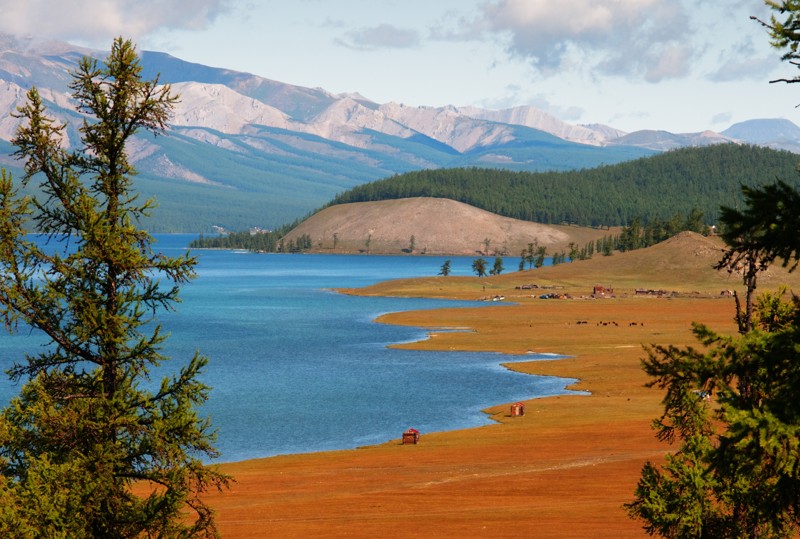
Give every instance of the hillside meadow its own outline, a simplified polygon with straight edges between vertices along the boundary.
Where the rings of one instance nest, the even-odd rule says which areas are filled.
[[[572,388],[588,393],[524,401],[525,415],[511,418],[510,403],[499,403],[486,411],[497,423],[476,429],[439,433],[422,433],[419,445],[402,445],[399,437],[380,445],[352,450],[276,457],[222,465],[222,470],[237,478],[230,492],[210,496],[224,537],[379,537],[642,537],[641,525],[627,517],[622,505],[631,500],[641,467],[648,460],[659,461],[671,447],[656,441],[649,423],[660,414],[660,391],[648,388],[639,364],[647,344],[695,345],[690,324],[698,320],[721,332],[734,334],[734,300],[720,291],[740,288],[738,278],[711,269],[721,250],[719,241],[687,233],[651,248],[569,264],[487,278],[449,277],[396,281],[342,293],[429,296],[472,299],[504,297],[490,306],[387,314],[378,322],[430,327],[429,339],[397,346],[427,350],[481,350],[519,354],[520,360],[506,366],[525,373],[553,375],[577,379]],[[762,291],[786,282],[798,290],[798,276],[776,268],[763,279]],[[527,352],[564,354],[569,357],[548,361],[524,361]],[[615,291],[606,297],[592,298],[593,286],[600,284]],[[663,295],[636,295],[636,289],[663,290]],[[540,299],[540,295],[555,292],[571,299]],[[392,406],[388,403],[363,403],[367,406]]]

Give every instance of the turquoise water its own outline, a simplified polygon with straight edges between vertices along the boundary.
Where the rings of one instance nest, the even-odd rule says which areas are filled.
[[[314,255],[275,255],[228,251],[199,251],[198,279],[185,286],[176,312],[159,317],[170,334],[164,354],[173,359],[163,366],[169,373],[189,360],[196,349],[211,358],[202,380],[214,388],[202,414],[209,415],[218,431],[222,462],[282,454],[350,448],[396,439],[410,426],[424,433],[478,426],[489,422],[482,409],[494,404],[563,393],[570,380],[517,374],[501,367],[499,363],[532,358],[488,353],[402,351],[387,348],[388,344],[423,339],[427,334],[421,329],[382,325],[372,320],[386,312],[478,303],[402,298],[365,298],[339,295],[329,288],[363,286],[386,279],[437,274],[445,257]],[[4,370],[34,344],[28,335],[0,336],[0,361]],[[174,255],[186,247],[192,236],[159,236],[158,250]],[[471,273],[472,258],[451,257],[454,275]],[[7,383],[0,385],[0,397],[5,401],[20,389]],[[505,267],[515,269],[518,261],[509,258]],[[535,335],[531,335],[531,348],[535,348]]]

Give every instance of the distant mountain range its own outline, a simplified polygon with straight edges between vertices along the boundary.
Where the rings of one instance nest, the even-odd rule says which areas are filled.
[[[499,111],[468,107],[414,107],[396,103],[378,104],[357,94],[332,94],[324,90],[296,86],[245,73],[187,62],[160,52],[142,52],[143,76],[171,84],[182,100],[175,109],[169,137],[138,136],[129,150],[140,173],[136,183],[143,194],[156,196],[161,207],[147,226],[154,231],[209,231],[216,226],[231,229],[277,226],[300,218],[329,201],[336,194],[361,183],[416,169],[471,166],[533,171],[584,168],[625,161],[676,148],[735,142],[750,143],[800,153],[800,128],[786,119],[760,119],[736,124],[720,133],[709,132],[677,134],[655,130],[627,133],[605,125],[571,125],[528,105]],[[35,84],[54,116],[71,124],[67,134],[74,145],[81,116],[74,110],[68,87],[70,71],[85,54],[101,57],[104,53],[57,42],[34,46],[6,37],[0,39],[0,164],[19,174],[21,165],[10,157],[12,136],[18,122],[9,114],[24,102],[26,89]]]

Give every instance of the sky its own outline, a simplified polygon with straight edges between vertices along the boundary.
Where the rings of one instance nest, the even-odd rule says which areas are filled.
[[[795,77],[798,68],[780,60],[781,51],[770,46],[767,31],[750,16],[768,20],[771,13],[762,0],[136,0],[0,0],[0,32],[31,39],[54,39],[105,50],[116,35],[134,39],[139,49],[165,52],[187,61],[248,72],[285,83],[323,89],[333,93],[357,93],[378,103],[394,102],[417,106],[477,106],[494,110],[530,104],[570,124],[605,124],[628,132],[643,129],[661,129],[678,133],[723,130],[736,122],[759,118],[787,118],[800,125],[800,84],[770,83],[773,79]]]

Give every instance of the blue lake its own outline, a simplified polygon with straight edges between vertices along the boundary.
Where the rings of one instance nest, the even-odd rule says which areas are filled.
[[[165,370],[172,373],[198,350],[211,359],[202,380],[214,388],[202,411],[218,430],[222,462],[282,454],[350,448],[393,440],[409,427],[428,432],[472,427],[490,423],[481,410],[493,404],[564,393],[571,380],[524,375],[502,368],[501,363],[533,358],[489,353],[406,351],[387,348],[388,344],[425,339],[425,330],[377,324],[373,320],[382,313],[478,303],[402,298],[365,298],[341,295],[329,290],[335,287],[358,287],[393,278],[436,275],[446,257],[315,255],[275,255],[228,251],[199,251],[198,278],[184,287],[176,312],[159,316],[170,337],[165,346]],[[28,335],[0,336],[0,367],[5,370],[26,351],[35,351],[36,340]],[[171,256],[180,253],[194,236],[160,235],[155,248]],[[472,258],[451,256],[453,275],[470,275]],[[0,398],[6,403],[20,388],[7,382],[0,384]],[[506,268],[515,269],[519,260],[507,259]]]

